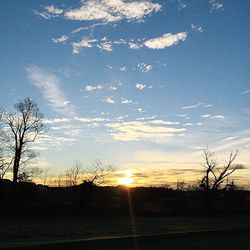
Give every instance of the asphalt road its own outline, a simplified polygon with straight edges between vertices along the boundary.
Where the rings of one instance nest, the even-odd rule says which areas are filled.
[[[98,250],[147,250],[206,250],[250,250],[250,230],[232,230],[230,231],[207,232],[197,233],[184,233],[169,235],[160,235],[140,236],[135,239],[131,237],[127,237],[95,240],[80,240],[68,242],[61,242],[50,244],[16,247],[7,249],[24,250],[45,250],[60,249],[64,250],[68,249],[77,250],[89,249]]]

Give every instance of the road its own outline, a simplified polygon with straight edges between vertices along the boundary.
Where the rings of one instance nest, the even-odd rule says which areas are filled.
[[[9,248],[7,249],[20,250],[50,250],[54,249],[71,250],[81,250],[85,249],[98,250],[156,250],[206,250],[236,250],[234,249],[243,250],[250,250],[250,230],[232,230],[230,231],[207,232],[197,233],[184,233],[168,235],[160,235],[140,236],[135,239],[132,237],[127,237],[92,240],[78,240],[67,242],[59,242],[51,244],[37,245]]]

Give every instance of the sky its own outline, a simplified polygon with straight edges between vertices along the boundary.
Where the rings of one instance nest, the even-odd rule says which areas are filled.
[[[1,0],[0,38],[0,101],[8,110],[12,109],[14,103],[20,99],[28,96],[36,101],[46,118],[47,130],[32,147],[40,153],[37,164],[54,172],[61,173],[71,166],[75,160],[81,160],[84,166],[89,166],[94,159],[101,159],[104,164],[113,164],[120,174],[129,172],[132,177],[134,185],[157,185],[182,181],[196,181],[203,169],[201,165],[203,161],[202,149],[206,146],[215,151],[219,161],[223,164],[233,150],[240,150],[235,162],[245,165],[235,174],[235,178],[240,184],[250,187],[250,45],[250,0],[216,0],[109,0],[33,1]]]

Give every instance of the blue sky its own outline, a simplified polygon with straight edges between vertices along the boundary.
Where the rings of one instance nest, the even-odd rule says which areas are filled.
[[[216,152],[221,159],[226,159],[232,150],[239,149],[237,162],[245,165],[246,169],[239,171],[239,181],[249,185],[249,169],[250,129],[249,125],[250,103],[250,48],[249,9],[250,1],[229,1],[139,0],[135,1],[109,0],[59,1],[13,1],[1,0],[0,5],[2,12],[0,18],[1,40],[0,38],[1,101],[9,110],[14,102],[21,98],[28,96],[34,98],[45,115],[49,129],[47,133],[39,139],[34,147],[40,151],[39,164],[49,168],[56,172],[62,172],[78,159],[88,166],[93,159],[100,158],[106,163],[113,163],[119,171],[131,170],[135,177],[142,173],[146,176],[136,179],[138,184],[146,183],[149,178],[153,184],[182,180],[195,179],[194,170],[198,174],[202,160],[201,148],[207,145]]]

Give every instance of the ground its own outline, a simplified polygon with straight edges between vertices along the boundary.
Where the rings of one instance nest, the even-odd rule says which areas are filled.
[[[205,230],[232,229],[250,228],[250,215],[235,215],[233,216],[193,217],[152,217],[154,218],[142,217],[136,218],[134,222],[135,230],[132,230],[131,222],[130,218],[124,217],[109,218],[97,217],[91,217],[67,216],[59,216],[47,218],[24,217],[20,218],[5,218],[1,220],[0,235],[0,247],[20,246],[24,244],[30,244],[40,242],[50,242],[64,240],[70,240],[94,238],[132,235],[134,232],[139,235],[152,234],[168,234],[168,233]],[[198,239],[202,242],[202,237]],[[241,242],[245,242],[243,238]],[[164,240],[161,238],[160,242]]]

